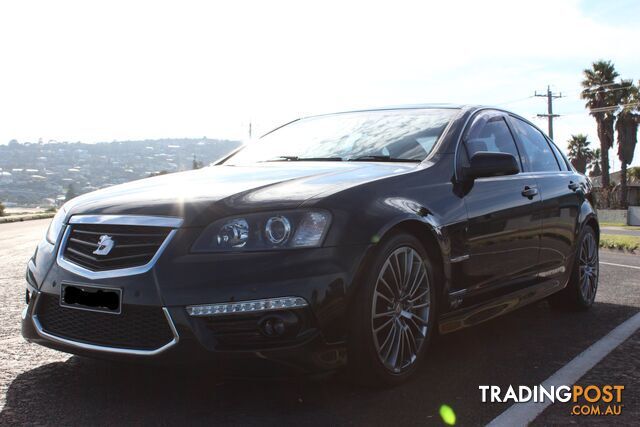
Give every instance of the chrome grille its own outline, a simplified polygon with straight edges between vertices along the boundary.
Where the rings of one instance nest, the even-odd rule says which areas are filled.
[[[66,260],[92,271],[101,271],[143,266],[151,261],[171,231],[171,227],[164,227],[133,225],[89,224],[82,224],[72,224],[63,249],[63,256]],[[99,248],[99,242],[102,236],[109,236],[114,243],[112,249],[106,254],[102,255],[93,253]]]

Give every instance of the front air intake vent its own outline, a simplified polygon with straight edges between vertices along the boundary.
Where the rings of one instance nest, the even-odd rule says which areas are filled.
[[[43,331],[60,338],[82,343],[125,349],[154,350],[167,345],[174,337],[166,316],[161,307],[132,305],[124,305],[120,315],[68,308],[59,305],[59,296],[55,295],[42,293],[38,298],[36,311],[37,319],[41,323]]]

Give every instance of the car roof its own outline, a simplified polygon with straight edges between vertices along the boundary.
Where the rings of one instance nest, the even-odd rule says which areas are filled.
[[[476,106],[446,103],[426,103],[424,104],[411,104],[391,105],[375,107],[360,108],[317,114],[306,116],[301,118],[315,117],[328,115],[339,114],[374,111],[397,110],[422,109],[465,109]]]

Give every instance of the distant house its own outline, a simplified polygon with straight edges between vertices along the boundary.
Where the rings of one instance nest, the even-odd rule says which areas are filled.
[[[628,202],[630,206],[640,206],[640,180],[633,178],[627,181],[628,193]],[[614,184],[614,194],[618,193],[618,198],[619,200],[620,185],[621,175],[621,171],[617,171],[610,174],[610,181],[613,186]],[[601,188],[601,176],[590,177],[590,178],[595,189]]]

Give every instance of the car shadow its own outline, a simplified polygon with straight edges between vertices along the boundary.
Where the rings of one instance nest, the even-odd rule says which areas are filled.
[[[303,424],[307,425],[380,424],[422,425],[441,424],[438,413],[439,407],[445,403],[454,409],[460,425],[484,424],[506,408],[501,404],[484,404],[480,402],[479,384],[492,384],[501,386],[538,384],[606,333],[638,311],[636,307],[597,302],[589,312],[571,313],[552,311],[544,301],[472,328],[435,338],[425,361],[414,379],[393,389],[370,389],[349,385],[342,372],[323,380],[300,378],[262,380],[225,379],[215,370],[200,366],[180,367],[117,364],[75,357],[65,361],[38,366],[17,376],[6,391],[6,404],[0,414],[0,425],[27,424],[85,425],[144,424],[167,425],[171,424],[262,425]]]

